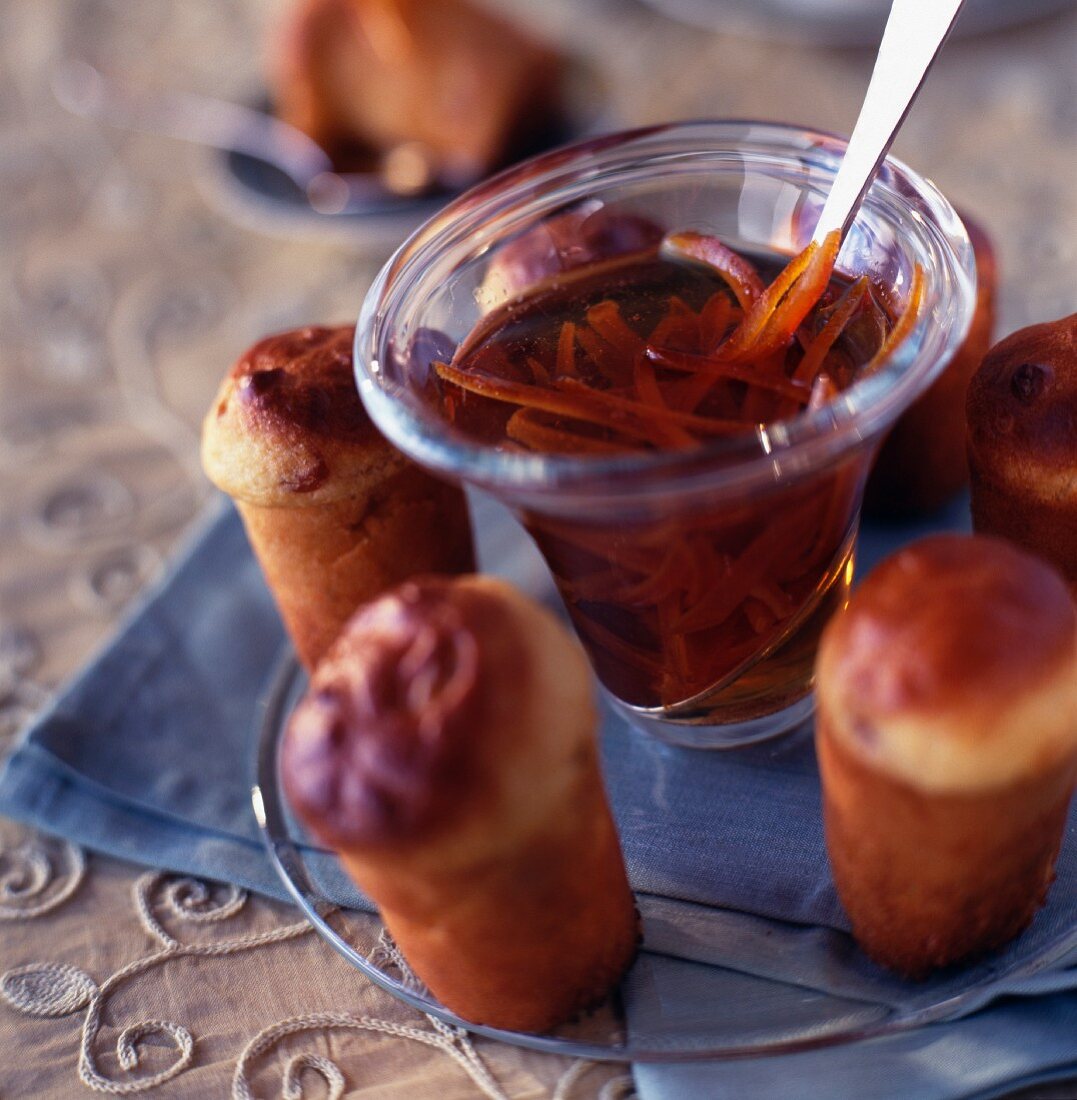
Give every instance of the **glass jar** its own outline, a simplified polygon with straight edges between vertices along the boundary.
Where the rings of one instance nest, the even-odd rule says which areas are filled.
[[[975,304],[975,270],[969,240],[955,211],[935,187],[896,161],[887,159],[842,247],[836,270],[852,278],[867,274],[900,308],[919,264],[926,288],[917,324],[882,367],[817,409],[691,450],[592,456],[529,453],[476,442],[449,423],[432,393],[432,362],[448,359],[482,316],[488,294],[484,284],[492,257],[538,225],[572,211],[597,212],[714,235],[736,251],[782,262],[806,246],[845,147],[833,136],[779,124],[726,121],[666,125],[594,139],[539,157],[499,175],[450,204],[409,239],[383,268],[366,298],[356,333],[355,362],[360,393],[377,427],[404,453],[439,474],[484,489],[513,509],[543,553],[599,680],[637,725],[669,741],[700,747],[739,745],[788,730],[810,714],[813,660],[821,627],[845,603],[851,580],[863,485],[879,442],[892,422],[938,377],[965,336]]]

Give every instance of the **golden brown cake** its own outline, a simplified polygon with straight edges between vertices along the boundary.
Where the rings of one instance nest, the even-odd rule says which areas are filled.
[[[311,669],[358,605],[416,573],[467,573],[474,568],[470,528],[463,494],[408,461],[376,432],[358,397],[352,367],[352,326],[309,327],[265,338],[241,357],[223,383],[203,424],[202,461],[208,477],[235,500],[253,547],[302,662]]]
[[[361,168],[372,152],[385,155],[399,149],[427,160],[432,177],[446,186],[469,185],[518,154],[559,116],[560,63],[556,54],[469,0],[299,0],[281,27],[270,71],[278,116],[312,137],[342,169]]]
[[[600,1001],[622,975],[636,952],[639,925],[599,770],[590,674],[582,651],[552,615],[497,579],[469,577],[408,582],[359,611],[318,668],[287,729],[281,771],[290,803],[319,839],[338,851],[350,876],[373,901],[412,969],[447,1007],[472,1022],[531,1032],[544,1032]]]
[[[830,621],[818,655],[816,741],[823,787],[826,840],[836,886],[858,942],[875,961],[912,978],[1001,946],[1026,927],[1047,895],[1077,772],[1077,615],[1063,580],[1046,564],[999,539],[949,535],[928,538],[888,558],[855,592],[847,612]]]
[[[1077,313],[1053,322],[1031,326],[1009,336],[993,348],[972,380],[968,395],[968,449],[971,474],[973,523],[976,530],[1004,537],[1051,561],[1077,593]]]
[[[996,313],[997,267],[994,251],[986,232],[966,216],[965,223],[974,249],[977,271],[977,301],[969,332],[954,358],[933,385],[903,414],[884,441],[865,491],[865,511],[871,515],[900,519],[935,512],[968,483],[969,474],[966,453],[966,397],[969,381],[991,345]]]

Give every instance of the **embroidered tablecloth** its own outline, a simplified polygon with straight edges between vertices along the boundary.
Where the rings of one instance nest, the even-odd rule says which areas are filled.
[[[0,491],[0,750],[109,633],[122,610],[154,574],[210,494],[197,460],[197,426],[222,372],[253,338],[293,324],[354,320],[363,293],[384,255],[385,242],[274,221],[237,204],[204,152],[152,136],[119,132],[66,115],[50,94],[50,77],[63,57],[84,57],[137,87],[182,89],[231,99],[258,100],[265,38],[281,4],[242,0],[10,0],[0,5]],[[0,818],[0,1096],[5,1100],[137,1091],[160,1097],[322,1095],[375,1097],[618,1097],[632,1091],[624,1070],[530,1053],[456,1034],[364,983],[299,922],[295,911],[233,889],[144,871],[29,832]],[[952,43],[907,124],[895,150],[989,228],[998,248],[1002,281],[1000,332],[1073,311],[1077,254],[1077,98],[1074,94],[1077,12],[1002,33]],[[586,58],[609,97],[603,116],[613,126],[705,115],[783,119],[848,132],[870,69],[870,54],[699,33],[623,0],[502,1]],[[1034,1090],[1036,1096],[1072,1096],[1075,1083]]]

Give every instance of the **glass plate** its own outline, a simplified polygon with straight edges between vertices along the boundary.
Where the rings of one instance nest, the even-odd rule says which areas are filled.
[[[599,1009],[549,1035],[524,1034],[470,1023],[439,1004],[411,974],[375,915],[341,907],[327,897],[326,881],[346,881],[334,854],[312,843],[288,811],[279,776],[279,749],[287,720],[305,685],[306,677],[290,652],[276,670],[266,704],[257,751],[257,776],[253,794],[255,812],[272,861],[286,887],[320,936],[363,975],[402,1001],[440,1021],[483,1036],[538,1051],[603,1061],[656,1062],[727,1059],[798,1052],[892,1034],[962,1015],[985,1004],[984,988],[978,984],[953,995],[905,1009],[817,994],[810,989],[746,978],[746,996],[722,1005],[688,995],[648,1004],[645,1028],[638,1017],[625,1015],[626,993],[647,985],[652,966],[670,962],[644,947],[624,983]],[[1044,970],[1077,945],[1076,929],[1046,950],[1024,960],[1007,973],[1008,985]],[[782,992],[779,1002],[770,1001],[769,986]],[[765,990],[762,997],[753,991],[752,981]]]

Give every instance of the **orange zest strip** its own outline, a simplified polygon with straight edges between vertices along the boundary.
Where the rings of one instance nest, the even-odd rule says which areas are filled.
[[[719,581],[725,573],[725,555],[718,555],[710,542],[698,540],[685,542],[683,529],[671,525],[666,540],[667,551],[659,564],[650,570],[641,581],[626,588],[622,595],[625,603],[647,605],[670,601],[675,602],[679,613],[684,603],[699,595],[702,585],[709,586]]]
[[[526,361],[535,381],[542,383],[549,383],[551,380],[549,372],[541,361],[532,356],[528,356]]]
[[[682,575],[684,553],[679,542],[673,542],[671,550],[653,572],[637,583],[624,588],[619,595],[620,602],[632,606],[653,606],[662,601],[676,596],[681,589],[683,579]]]
[[[639,441],[659,446],[666,442],[667,435],[654,420],[650,410],[627,401],[628,409],[599,403],[594,400],[600,393],[580,384],[576,394],[565,393],[559,388],[549,388],[520,383],[471,371],[463,371],[450,365],[434,362],[434,369],[440,378],[466,391],[501,402],[518,405],[594,424],[627,434]]]
[[[705,401],[711,402],[707,415],[722,416],[731,419],[741,420],[740,407],[741,403],[733,388],[726,384],[727,380],[714,378],[706,374],[697,372],[665,383],[664,393],[669,406],[687,412],[696,412]]]
[[[573,599],[588,602],[606,602],[642,608],[654,606],[660,601],[676,596],[681,587],[681,573],[685,564],[683,546],[674,540],[659,562],[653,562],[638,581],[627,580],[624,569],[605,569],[562,582],[562,592]],[[638,569],[630,572],[641,573]]]
[[[582,552],[609,566],[643,575],[653,572],[661,550],[658,546],[641,544],[635,540],[611,544],[608,530],[582,528],[577,525],[548,522],[542,527],[545,533],[576,552]],[[655,533],[660,535],[665,545],[669,543],[671,535],[676,533],[675,529],[660,524]]]
[[[913,271],[909,293],[908,303],[900,318],[887,335],[878,351],[860,372],[859,377],[863,378],[873,373],[889,358],[900,344],[908,337],[918,320],[923,303],[924,291],[924,278],[922,266],[917,264]]]
[[[644,355],[638,355],[635,359],[633,366],[633,378],[635,391],[641,402],[648,405],[661,408],[669,407],[658,384],[653,366]]]
[[[672,296],[669,300],[666,313],[658,323],[649,337],[649,344],[654,345],[689,343],[693,348],[698,345],[700,328],[699,319],[696,313],[677,296]]]
[[[568,394],[588,395],[611,410],[622,411],[628,415],[641,416],[652,422],[656,420],[681,426],[705,435],[724,435],[743,432],[748,427],[739,421],[697,416],[666,408],[655,408],[603,391],[593,389],[576,380],[563,378],[555,383],[556,390]]]
[[[581,325],[576,328],[576,338],[587,356],[601,375],[609,381],[613,381],[618,377],[623,358],[612,345],[607,342],[589,327]]]
[[[797,546],[801,538],[813,531],[817,517],[812,509],[804,508],[789,517],[787,522],[766,527],[750,541],[733,562],[722,584],[717,586],[700,603],[686,611],[674,624],[674,629],[686,633],[715,628],[725,623],[755,589],[772,575],[776,566],[790,550],[790,546]]]
[[[515,382],[471,371],[464,371],[447,364],[434,362],[434,370],[441,379],[469,392],[498,401],[519,405],[607,427],[657,445],[668,444],[670,425],[687,428],[706,435],[721,435],[743,431],[745,426],[735,421],[719,421],[665,409],[657,409],[589,387],[573,379],[560,379],[550,388]]]
[[[621,570],[641,575],[646,575],[653,572],[660,557],[660,553],[657,549],[626,545],[610,551],[608,531],[603,542],[596,535],[586,532],[561,530],[558,535],[560,541],[578,551],[582,551],[590,555],[603,564]]]
[[[718,348],[729,329],[733,316],[733,308],[727,294],[722,291],[718,291],[710,297],[699,314],[701,344],[705,351],[712,351]]]
[[[753,631],[758,635],[765,634],[774,628],[778,621],[768,607],[753,597],[749,596],[742,605],[746,617]]]
[[[686,540],[691,552],[687,556],[686,574],[684,578],[684,606],[689,607],[701,601],[716,583],[723,583],[731,568],[734,560],[730,554],[719,551],[713,540],[713,531],[700,531]]]
[[[729,352],[747,350],[763,331],[778,305],[807,267],[819,247],[813,242],[790,261],[747,312],[741,323],[727,342],[723,350]]]
[[[641,441],[653,443],[660,442],[663,437],[648,418],[598,406],[588,398],[597,391],[583,385],[585,396],[583,400],[544,386],[534,386],[473,371],[463,371],[446,363],[434,363],[433,368],[442,380],[474,394],[511,405],[518,405],[589,423],[624,432]]]
[[[727,621],[746,599],[755,583],[765,575],[770,563],[759,565],[749,562],[737,561],[731,574],[722,586],[714,591],[711,596],[692,608],[672,623],[671,629],[686,634],[719,627]]]
[[[560,586],[561,593],[568,601],[597,602],[619,602],[623,597],[623,579],[615,569],[604,569],[595,572],[562,580]]]
[[[572,454],[588,453],[593,454],[614,454],[631,450],[632,446],[630,442],[617,443],[596,438],[545,423],[540,418],[543,414],[537,410],[522,408],[515,411],[506,424],[505,431],[508,437],[533,450],[541,452]]]
[[[599,647],[609,653],[612,657],[653,677],[660,676],[664,670],[660,661],[627,642],[578,609],[572,617],[577,629]]]
[[[667,235],[662,242],[662,251],[675,257],[697,261],[712,269],[729,285],[742,309],[748,311],[764,293],[765,288],[761,278],[750,262],[730,249],[715,237],[693,232],[684,232]]]
[[[643,349],[644,340],[623,320],[618,304],[611,300],[605,300],[590,308],[586,315],[588,323],[595,332],[627,359],[633,358]]]
[[[565,322],[562,326],[559,335],[556,357],[555,373],[561,377],[576,376],[575,356],[576,336],[576,325],[572,322]]]
[[[687,642],[684,634],[670,628],[670,624],[680,613],[679,601],[674,591],[670,597],[658,603],[657,607],[658,633],[668,657],[672,659],[673,668],[665,674],[673,681],[666,689],[667,694],[675,695],[679,693],[676,689],[675,684],[687,684],[691,679],[691,666],[689,658]]]
[[[751,597],[765,605],[775,618],[779,620],[790,617],[796,609],[796,604],[789,594],[776,583],[768,580],[761,583],[751,590]]]
[[[665,406],[665,402],[655,377],[653,366],[646,357],[641,355],[636,358],[633,368],[633,378],[636,391],[641,401],[646,404],[660,406]]]
[[[724,379],[737,381],[767,389],[803,403],[807,402],[810,392],[808,385],[791,380],[781,374],[758,374],[752,367],[741,364],[689,353],[649,348],[646,356],[662,367],[709,378],[715,381]]]
[[[824,240],[821,246],[814,248],[810,260],[788,292],[776,307],[757,338],[757,344],[763,351],[787,344],[806,317],[817,304],[828,286],[840,245],[840,232],[834,229]]]
[[[823,327],[807,346],[804,355],[793,376],[796,380],[808,383],[812,382],[821,369],[826,356],[860,306],[869,285],[866,276],[861,276],[847,288],[835,304],[832,312]]]

